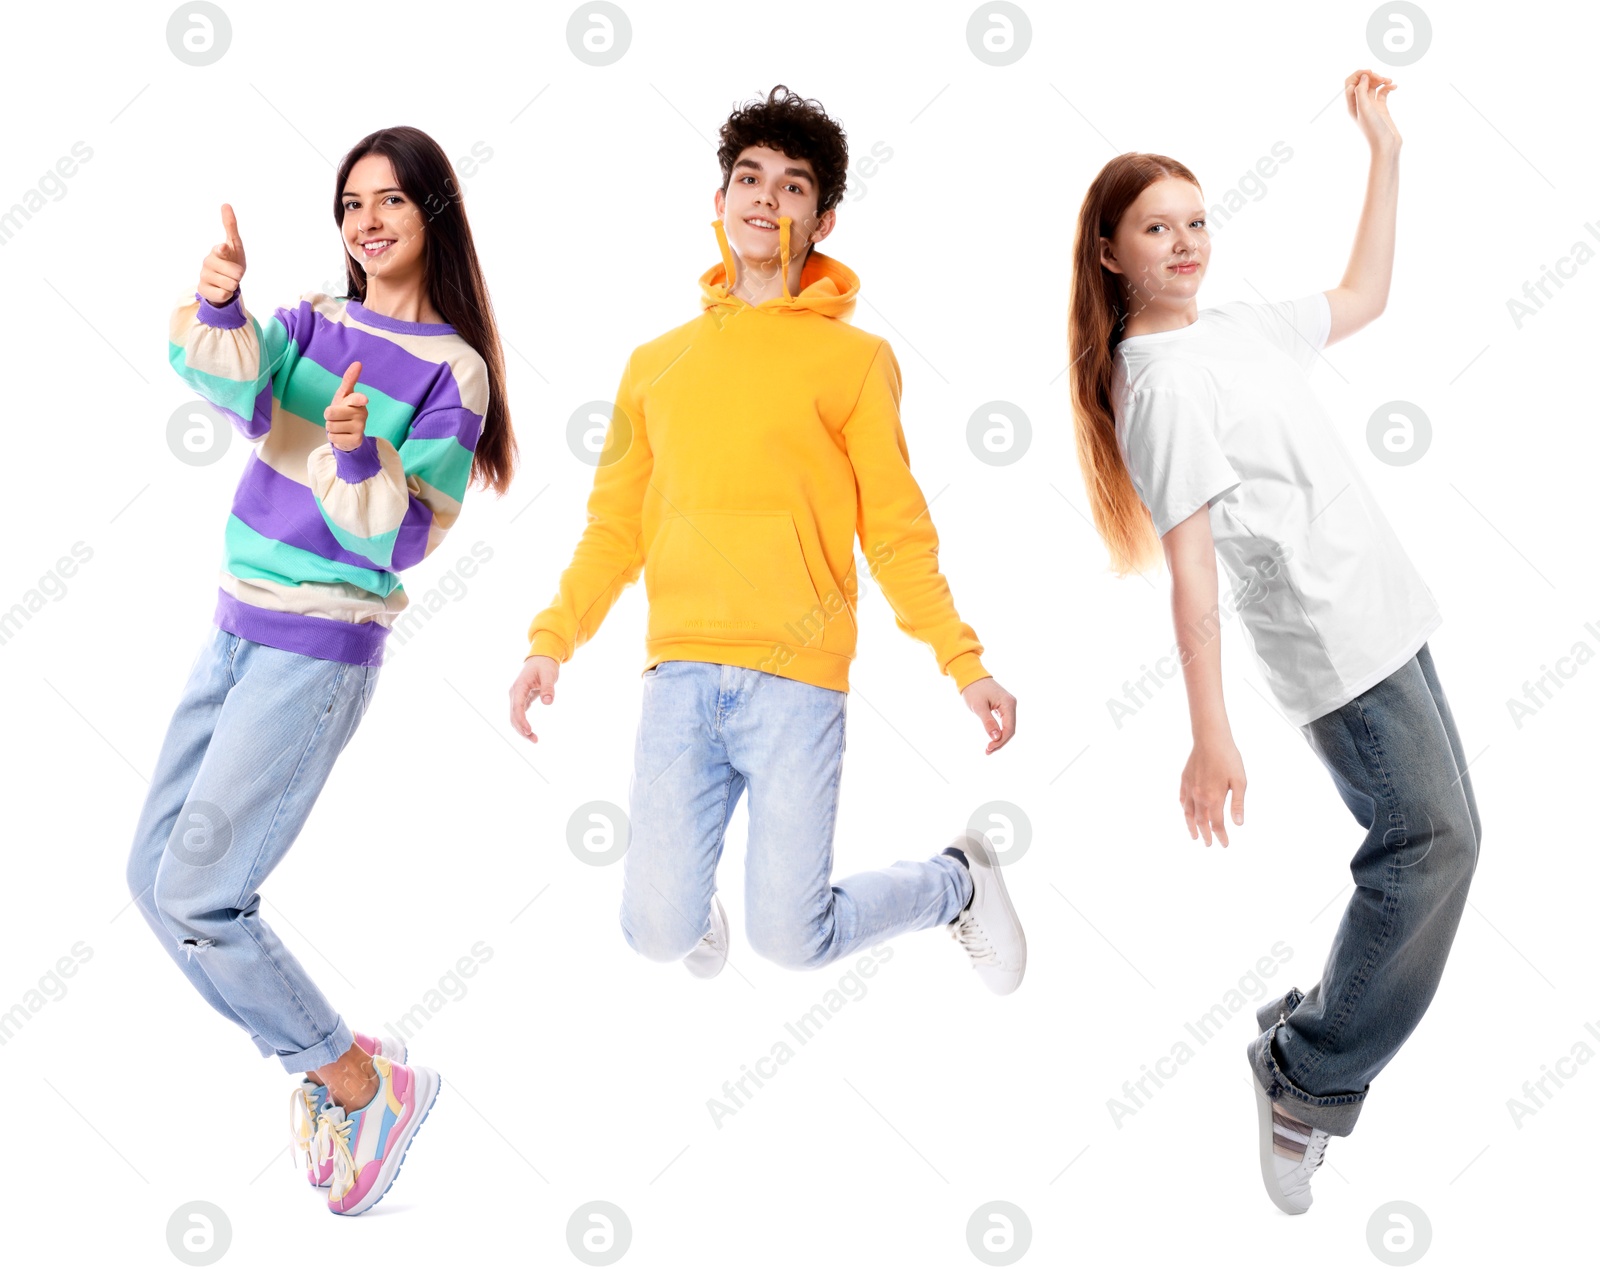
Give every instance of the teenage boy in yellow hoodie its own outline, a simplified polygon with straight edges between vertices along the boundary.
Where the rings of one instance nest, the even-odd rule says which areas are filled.
[[[987,986],[1004,995],[1024,976],[1025,939],[987,839],[965,830],[941,854],[831,882],[833,834],[844,745],[849,665],[855,654],[856,537],[901,629],[928,644],[998,749],[1015,733],[1015,700],[984,669],[975,632],[960,619],[937,561],[938,537],[909,461],[899,417],[900,369],[887,341],[848,324],[859,286],[854,272],[814,248],[833,230],[848,168],[845,134],[818,104],[780,87],[731,114],[721,130],[715,228],[722,260],[700,277],[701,315],[634,350],[623,373],[588,505],[588,522],[551,604],[530,623],[530,654],[510,690],[513,725],[535,742],[525,711],[534,696],[551,705],[560,665],[594,634],[619,594],[643,572],[649,604],[643,710],[630,789],[631,842],[624,858],[622,932],[636,952],[710,978],[726,963],[729,936],[714,878],[730,816],[747,786],[750,799],[745,905],[748,938],[755,952],[792,968],[817,968],[902,932],[947,924]]]

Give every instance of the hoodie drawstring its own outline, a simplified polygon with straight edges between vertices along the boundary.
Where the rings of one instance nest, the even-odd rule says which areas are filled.
[[[721,218],[712,221],[718,241],[724,268],[724,280],[723,285],[727,293],[731,294],[736,279],[736,269],[734,257]]]
[[[780,261],[783,295],[786,300],[793,298],[788,285],[787,279],[790,260],[790,241],[791,217],[781,215],[778,219],[780,238]]]
[[[711,222],[718,241],[724,271],[723,290],[731,296],[737,275],[735,259],[722,222],[719,217]],[[781,215],[778,219],[780,238],[780,261],[783,296],[787,301],[795,297],[790,290],[787,279],[790,260],[790,239],[791,217]]]

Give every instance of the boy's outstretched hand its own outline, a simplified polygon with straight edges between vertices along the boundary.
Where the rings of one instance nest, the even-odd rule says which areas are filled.
[[[963,699],[971,710],[983,721],[984,729],[991,739],[984,752],[992,753],[1005,745],[1016,732],[1016,698],[1008,692],[991,676],[970,683],[962,692]],[[998,726],[995,721],[997,714],[999,718]]]
[[[555,686],[559,673],[559,662],[549,656],[536,655],[526,658],[520,671],[510,690],[510,713],[512,724],[523,737],[537,743],[538,738],[529,725],[527,718],[527,707],[537,695],[545,706],[553,703]]]

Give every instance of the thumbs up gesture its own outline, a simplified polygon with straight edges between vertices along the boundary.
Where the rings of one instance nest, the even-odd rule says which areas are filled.
[[[223,204],[221,208],[225,240],[211,248],[203,262],[197,291],[210,303],[219,306],[229,303],[238,290],[245,271],[245,253],[231,205]]]
[[[344,373],[330,406],[325,409],[324,416],[328,440],[337,448],[347,452],[358,448],[363,441],[367,418],[367,396],[354,390],[362,368],[360,361],[353,361]]]

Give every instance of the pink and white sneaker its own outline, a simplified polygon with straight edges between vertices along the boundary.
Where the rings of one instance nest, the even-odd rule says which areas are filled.
[[[332,1213],[353,1216],[365,1212],[382,1199],[398,1174],[412,1139],[429,1113],[441,1087],[440,1076],[429,1068],[404,1066],[377,1055],[372,1061],[379,1078],[379,1088],[366,1107],[349,1112],[331,1103],[322,1107],[313,1145],[313,1159],[331,1164],[332,1174],[327,1206]]]
[[[293,1090],[291,1098],[291,1145],[294,1159],[305,1158],[308,1184],[320,1188],[330,1185],[333,1170],[331,1161],[319,1166],[312,1158],[312,1146],[319,1118],[327,1101],[326,1087],[303,1077]],[[380,1039],[353,1032],[354,1042],[371,1056],[388,1056],[396,1063],[405,1064],[409,1049],[403,1040],[398,1041],[398,1053],[388,1052]],[[394,1049],[396,1042],[391,1039],[388,1048]]]

